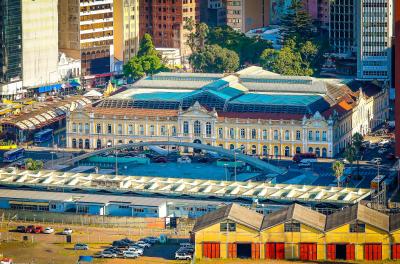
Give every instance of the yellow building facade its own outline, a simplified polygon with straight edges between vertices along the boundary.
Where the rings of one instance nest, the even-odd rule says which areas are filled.
[[[254,211],[233,204],[203,216],[198,219],[193,231],[195,235],[195,258],[233,258],[237,257],[259,259],[298,259],[306,261],[321,260],[337,261],[342,260],[352,261],[367,260],[378,261],[390,259],[400,259],[399,227],[400,215],[389,216],[359,204],[344,208],[327,216],[300,205],[295,204],[284,209],[265,215],[261,221]]]

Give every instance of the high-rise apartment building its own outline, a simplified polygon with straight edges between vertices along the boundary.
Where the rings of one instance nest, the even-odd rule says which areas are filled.
[[[328,26],[329,22],[329,1],[331,0],[303,0],[303,3],[305,8],[314,21],[319,23],[322,28],[324,28]]]
[[[60,78],[57,70],[58,64],[58,7],[57,9],[58,0],[42,0],[38,1],[26,0],[22,0],[22,60],[23,86],[29,88],[35,88],[41,86],[58,82]]]
[[[81,67],[82,75],[90,75],[95,74],[108,73],[114,70],[114,47],[113,42],[114,38],[113,9],[113,0],[70,0],[66,1],[59,1],[59,45],[60,51],[64,52],[69,57],[81,60]]]
[[[398,62],[394,64],[395,70],[394,82],[395,92],[395,121],[397,124],[395,133],[396,145],[396,156],[400,158],[400,124],[399,126],[400,118],[400,64],[399,66],[400,58],[400,2],[396,0],[395,5],[395,32],[395,62]]]
[[[139,47],[139,0],[114,0],[114,47],[115,59],[125,63],[131,58],[136,55]]]
[[[357,19],[357,78],[364,80],[382,80],[387,81],[391,80],[392,66],[392,47],[393,25],[393,0],[360,0],[356,2],[358,6],[356,15]]]
[[[236,30],[240,31],[244,33],[252,29],[264,27],[269,25],[270,19],[270,0],[227,0],[226,6],[227,12],[227,25],[231,27]]]
[[[329,39],[331,48],[333,53],[338,57],[346,58],[355,57],[356,36],[356,8],[354,0],[330,0],[330,9],[329,32]]]
[[[0,98],[7,98],[12,99],[18,96],[22,90],[22,25],[21,2],[20,0],[0,0]]]
[[[185,29],[184,30],[185,21],[190,18],[196,23],[200,22],[200,5],[199,0],[140,0],[140,38],[146,33],[149,33],[153,38],[154,45],[157,47],[174,48],[180,49],[181,53],[181,56],[185,57],[190,55],[190,49],[186,44],[186,37],[187,33]]]
[[[222,26],[226,25],[226,0],[200,0],[200,21],[207,24],[208,26],[213,27],[218,26]]]

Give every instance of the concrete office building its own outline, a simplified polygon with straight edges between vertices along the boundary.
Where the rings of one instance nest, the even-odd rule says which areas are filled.
[[[240,31],[244,33],[252,29],[268,26],[270,19],[270,0],[227,0],[226,7],[227,25],[231,27],[236,30]]]
[[[364,80],[380,80],[390,82],[392,71],[392,48],[393,24],[393,0],[362,0],[357,2],[357,11],[356,15],[357,19],[357,78]]]
[[[69,57],[81,60],[81,67],[82,75],[88,75],[106,73],[113,71],[114,65],[114,47],[113,42],[114,38],[113,11],[113,0],[71,0],[67,1],[59,1],[58,5],[59,15],[59,47],[60,51],[65,53]]]
[[[201,0],[200,3],[200,9],[201,7],[200,16],[200,21],[207,24],[208,26],[213,27],[218,26],[222,26],[226,25],[226,0]]]
[[[57,69],[58,65],[58,19],[57,0],[44,0],[38,1],[26,0],[22,0],[22,58],[23,86],[33,88],[44,85],[55,83],[60,80]]]
[[[131,58],[136,55],[139,47],[139,0],[114,0],[114,39],[115,55],[115,59],[124,63],[125,63]]]
[[[165,0],[161,1],[151,0],[140,0],[140,38],[146,33],[149,33],[153,38],[154,45],[157,47],[168,48],[176,48],[180,49],[182,58],[189,56],[191,52],[189,47],[186,44],[186,37],[187,33],[184,29],[185,21],[190,18],[197,24],[200,20],[200,3],[196,0]]]
[[[14,99],[20,97],[22,94],[22,25],[21,2],[20,0],[0,0],[0,98]]]

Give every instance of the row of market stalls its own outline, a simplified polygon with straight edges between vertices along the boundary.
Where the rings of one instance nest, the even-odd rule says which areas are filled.
[[[33,134],[45,128],[49,128],[58,129],[65,126],[66,113],[69,111],[73,111],[77,108],[84,107],[92,102],[83,96],[77,95],[75,96],[67,96],[63,98],[54,97],[50,97],[50,99],[43,102],[35,102],[29,105],[25,105],[18,114],[12,114],[5,117],[0,117],[0,124],[2,128],[2,137],[17,142],[22,142],[29,141],[33,136]]]

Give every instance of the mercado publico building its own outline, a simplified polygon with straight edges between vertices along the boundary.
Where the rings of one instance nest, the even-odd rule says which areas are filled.
[[[230,149],[243,148],[246,153],[265,156],[292,156],[296,153],[313,152],[322,157],[331,157],[346,147],[354,133],[366,134],[388,118],[388,92],[384,85],[372,82],[360,82],[352,80],[322,79],[294,76],[282,76],[266,71],[259,67],[253,66],[232,74],[182,73],[161,73],[143,78],[123,91],[90,106],[69,113],[67,120],[67,143],[69,148],[94,149],[109,147],[120,144],[144,141],[172,141],[201,143]]]

